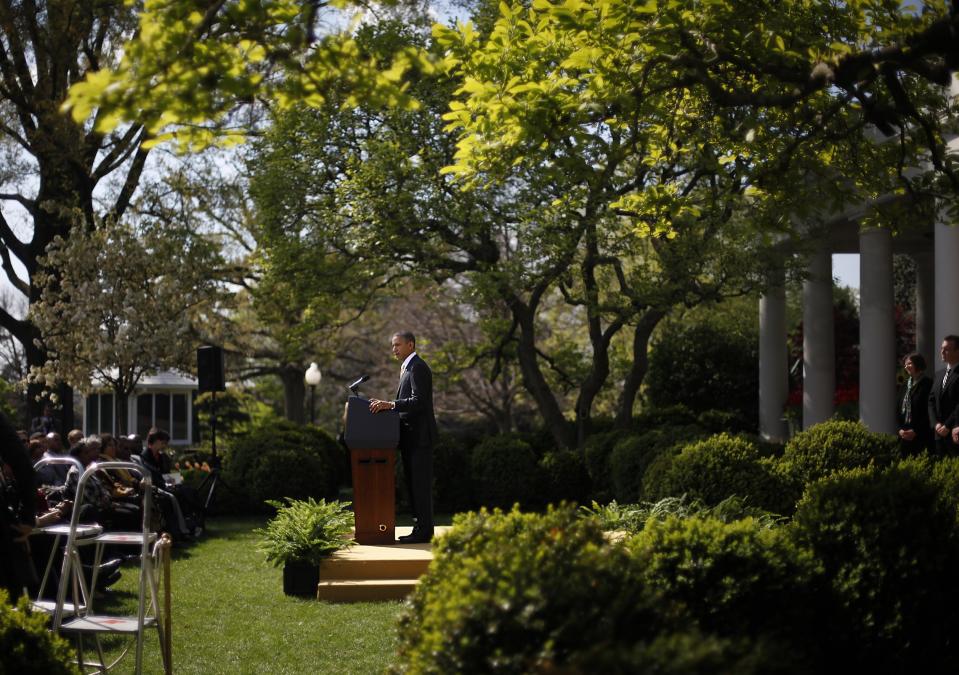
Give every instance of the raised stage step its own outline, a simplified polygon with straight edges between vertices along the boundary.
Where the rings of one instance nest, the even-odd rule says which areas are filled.
[[[331,602],[366,602],[396,600],[403,600],[414,590],[419,580],[414,579],[364,579],[330,580],[326,581],[321,578],[318,587],[317,599]]]
[[[397,600],[405,598],[416,586],[418,578],[426,572],[433,556],[431,544],[409,544],[397,543],[392,545],[356,545],[335,553],[321,563],[317,599],[333,602],[355,602]],[[396,537],[410,533],[410,527],[396,529]],[[434,535],[439,535],[450,528],[437,527]]]

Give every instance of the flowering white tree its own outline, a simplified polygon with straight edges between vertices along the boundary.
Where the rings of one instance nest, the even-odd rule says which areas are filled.
[[[143,375],[172,367],[190,371],[196,342],[191,332],[191,320],[216,301],[216,287],[211,274],[217,260],[216,250],[209,242],[191,233],[149,224],[138,231],[128,224],[107,222],[94,229],[75,228],[69,239],[57,238],[49,247],[40,269],[57,271],[56,276],[45,270],[37,279],[42,292],[40,300],[32,306],[29,314],[41,331],[43,345],[49,356],[44,365],[32,367],[28,379],[48,387],[64,381],[83,393],[98,385],[108,386],[115,393],[116,418],[125,432],[127,399]]]

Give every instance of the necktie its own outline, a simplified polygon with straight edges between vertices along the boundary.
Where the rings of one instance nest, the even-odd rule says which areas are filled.
[[[947,367],[942,383],[942,388],[945,388],[947,382],[950,374],[951,372],[951,367]]]

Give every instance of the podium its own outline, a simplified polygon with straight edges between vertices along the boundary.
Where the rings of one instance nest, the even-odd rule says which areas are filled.
[[[347,401],[344,440],[350,451],[353,488],[353,506],[355,521],[355,540],[360,544],[395,544],[395,463],[396,451],[399,441],[399,415],[394,411],[385,411],[373,414],[369,411],[370,400],[352,395]]]

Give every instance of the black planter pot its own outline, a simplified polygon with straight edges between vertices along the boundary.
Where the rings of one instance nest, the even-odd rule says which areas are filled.
[[[319,578],[319,566],[308,562],[294,561],[285,564],[283,568],[283,591],[286,595],[316,597]]]

